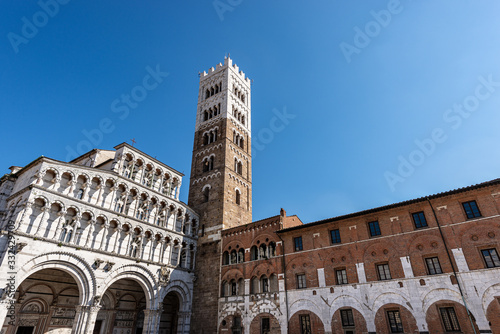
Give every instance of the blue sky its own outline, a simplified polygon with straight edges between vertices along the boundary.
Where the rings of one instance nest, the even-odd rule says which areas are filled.
[[[62,160],[85,148],[85,133],[98,129],[104,120],[106,132],[94,138],[96,148],[107,149],[135,137],[137,148],[186,174],[181,195],[184,202],[187,198],[198,88],[198,73],[222,62],[226,53],[252,80],[252,138],[261,142],[259,149],[254,149],[253,172],[253,215],[255,220],[278,214],[280,207],[308,222],[392,203],[473,184],[500,177],[500,66],[500,1],[488,1],[290,1],[209,0],[205,1],[117,1],[46,0],[40,1],[1,1],[0,21],[0,90],[2,123],[0,164],[6,174],[10,165],[24,165],[41,155]],[[126,117],[111,110],[112,102],[141,83],[149,68],[168,73]],[[271,141],[265,134],[277,112],[292,114],[283,130],[273,132]]]

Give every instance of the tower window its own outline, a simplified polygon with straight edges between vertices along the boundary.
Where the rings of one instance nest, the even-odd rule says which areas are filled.
[[[240,205],[241,199],[241,195],[239,190],[236,190],[236,204],[239,205]]]
[[[210,187],[207,186],[203,191],[204,201],[204,202],[208,202],[209,200],[210,191]]]

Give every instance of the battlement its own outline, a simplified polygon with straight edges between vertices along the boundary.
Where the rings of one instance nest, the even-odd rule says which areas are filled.
[[[208,71],[208,73],[205,71],[202,72],[200,77],[200,81],[206,79],[215,73],[217,73],[221,71],[221,70],[225,68],[232,67],[232,68],[241,78],[243,80],[248,84],[250,84],[250,78],[246,77],[244,72],[240,70],[238,66],[237,65],[232,63],[232,59],[228,57],[225,57],[224,62],[224,64],[220,63],[217,64],[215,68],[211,67]]]

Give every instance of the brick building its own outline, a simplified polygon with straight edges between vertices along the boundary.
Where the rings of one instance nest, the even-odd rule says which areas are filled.
[[[500,229],[500,179],[477,185],[303,225],[296,216],[288,217],[283,209],[280,216],[222,231],[223,260],[221,274],[222,281],[219,302],[219,333],[237,332],[246,333],[346,333],[500,333],[500,260],[498,256]],[[242,248],[244,256],[237,256]],[[287,223],[291,218],[296,224]]]

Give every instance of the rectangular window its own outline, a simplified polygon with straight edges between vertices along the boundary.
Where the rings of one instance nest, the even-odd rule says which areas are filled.
[[[261,334],[269,334],[270,332],[270,319],[268,318],[262,318],[261,321]]]
[[[403,327],[399,311],[387,311],[387,314],[389,322],[389,326],[391,330],[391,333],[403,333]]]
[[[303,250],[302,239],[302,237],[298,237],[294,238],[294,247],[295,251],[298,251]]]
[[[377,269],[379,278],[379,280],[390,280],[391,278],[390,269],[389,271],[389,266],[386,262],[385,264],[381,264],[377,265]]]
[[[296,276],[297,282],[297,287],[298,289],[302,289],[307,287],[306,281],[306,277],[305,274],[300,274]]]
[[[447,332],[456,331],[460,331],[460,329],[459,322],[453,307],[447,307],[443,308],[440,308],[440,312],[444,327]]]
[[[233,319],[233,324],[231,328],[231,330],[232,334],[241,334],[242,330],[241,322],[241,318],[240,317],[236,317],[234,318]]]
[[[354,323],[353,313],[351,309],[344,309],[346,310],[341,310],[340,313],[343,327],[353,327],[355,326]]]
[[[426,227],[428,226],[426,220],[424,213],[425,212],[418,212],[412,214],[415,226],[417,229],[420,228]]]
[[[310,319],[309,315],[300,315],[300,320],[301,334],[312,334],[311,330],[311,326]]]
[[[481,217],[481,214],[478,208],[476,201],[471,201],[462,203],[464,209],[468,219],[477,218],[477,217]]]
[[[492,248],[493,249],[485,249],[481,251],[482,254],[486,264],[486,267],[489,268],[500,267],[500,260],[497,252],[496,249]]]
[[[341,243],[340,232],[339,234],[339,229],[335,229],[337,230],[331,230],[330,232],[331,236],[331,240],[332,244]]]
[[[370,232],[370,236],[377,236],[381,235],[381,231],[379,226],[379,222],[377,221],[372,221],[374,222],[369,222],[368,224]]]
[[[442,270],[439,262],[438,257],[430,257],[432,258],[427,258],[425,259],[428,271],[428,272],[430,275],[441,274],[442,272]]]
[[[338,269],[336,270],[335,270],[337,282],[338,285],[347,284],[348,284],[346,269]]]

